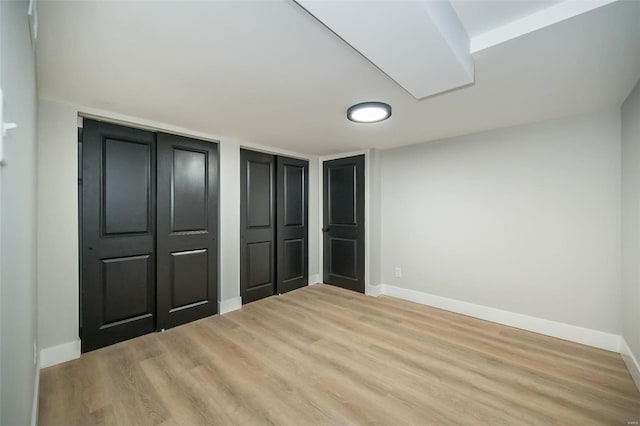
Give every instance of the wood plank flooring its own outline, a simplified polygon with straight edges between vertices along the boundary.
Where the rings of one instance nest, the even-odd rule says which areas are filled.
[[[247,425],[364,424],[402,425],[453,424],[576,424],[635,424],[640,418],[640,396],[619,354],[617,354],[387,297],[373,298],[326,285],[315,285],[246,305],[240,310],[221,316],[215,316],[160,333],[152,334],[82,355],[80,359],[42,370],[41,376],[39,425],[202,425],[235,424]]]

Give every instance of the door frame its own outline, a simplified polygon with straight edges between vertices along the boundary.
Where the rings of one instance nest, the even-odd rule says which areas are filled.
[[[320,283],[323,278],[322,273],[324,265],[324,241],[322,229],[322,225],[324,222],[323,210],[324,212],[324,194],[323,163],[327,161],[349,157],[364,155],[365,169],[364,173],[365,179],[364,201],[365,207],[365,267],[365,294],[373,296],[379,295],[379,286],[372,285],[372,279],[375,274],[371,270],[371,249],[372,245],[371,238],[371,222],[372,218],[371,211],[371,180],[372,176],[371,169],[372,158],[375,153],[370,149],[355,151],[318,157],[318,168],[320,176],[318,180],[318,196],[319,222],[321,225],[318,231],[318,262],[320,273]]]

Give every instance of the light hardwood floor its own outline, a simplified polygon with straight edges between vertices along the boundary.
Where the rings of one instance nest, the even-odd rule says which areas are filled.
[[[84,354],[80,359],[42,370],[40,394],[40,425],[74,425],[115,424],[119,425],[310,424],[492,424],[576,424],[632,424],[640,419],[640,396],[619,354],[596,349],[388,297],[373,298],[325,285],[316,285],[255,302],[225,316],[216,316]]]

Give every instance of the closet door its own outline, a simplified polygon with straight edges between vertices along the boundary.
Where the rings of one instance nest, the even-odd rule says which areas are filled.
[[[157,207],[157,254],[158,330],[168,328],[217,313],[218,205],[218,148],[217,144],[174,135],[158,133],[157,180],[158,184]]]
[[[277,227],[276,231],[277,247],[277,293],[284,293],[308,285],[308,161],[278,156],[277,161]]]
[[[82,353],[148,333],[156,329],[155,262],[155,163],[156,135],[150,132],[92,120],[84,119],[82,161],[82,291],[81,295],[82,311],[81,333]]]
[[[242,303],[248,303],[275,294],[275,284],[276,280],[275,269],[275,158],[271,155],[245,150],[241,150],[241,251],[240,255],[241,263],[241,269],[240,274]]]
[[[323,242],[323,282],[361,293],[365,293],[365,217],[364,213],[365,199],[365,185],[364,181],[365,165],[364,155],[356,156],[327,161],[323,163],[324,184],[323,189],[323,231],[324,235]]]

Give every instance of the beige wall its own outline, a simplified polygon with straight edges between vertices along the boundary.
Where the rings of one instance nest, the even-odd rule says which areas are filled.
[[[602,112],[480,133],[441,141],[381,151],[381,219],[381,283],[559,322],[617,334],[621,332],[620,232],[620,110],[616,108]],[[402,268],[402,278],[395,277],[394,267]]]

